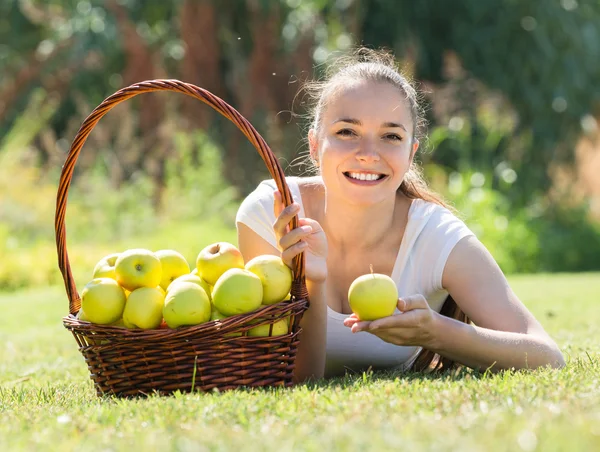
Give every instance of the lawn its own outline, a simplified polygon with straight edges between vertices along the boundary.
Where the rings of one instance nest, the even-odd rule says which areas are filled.
[[[240,391],[125,400],[97,397],[73,337],[60,323],[68,304],[62,286],[0,295],[0,392],[0,450],[244,450],[409,450],[522,451],[600,450],[600,337],[597,332],[600,321],[600,274],[513,276],[510,280],[516,292],[555,338],[569,362],[565,369],[480,374],[469,372],[435,377],[416,374],[364,373],[289,389]]]

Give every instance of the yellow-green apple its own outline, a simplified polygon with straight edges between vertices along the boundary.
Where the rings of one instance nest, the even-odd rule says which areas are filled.
[[[286,295],[290,292],[293,278],[291,269],[282,261],[281,257],[273,255],[261,255],[255,257],[245,264],[245,269],[255,274],[260,278],[263,288],[263,295],[262,304],[269,305],[277,303],[285,299]]]
[[[212,300],[211,295],[211,286],[198,275],[191,274],[187,274],[181,276],[177,278],[171,283],[167,289],[167,292],[170,287],[177,283],[182,282],[192,282],[197,284],[201,286],[206,292],[210,300]]]
[[[241,252],[233,245],[227,242],[217,242],[206,247],[197,255],[196,267],[200,276],[211,285],[215,285],[220,276],[226,271],[233,268],[244,269],[244,261]]]
[[[155,287],[141,287],[134,290],[129,295],[123,314],[123,319],[124,325],[128,328],[153,329],[157,329],[161,324],[163,317],[162,313],[165,300],[165,295],[163,289],[159,286]]]
[[[227,318],[228,317],[221,313],[217,310],[213,308],[211,312],[211,314],[210,321],[217,320],[222,320]]]
[[[198,269],[199,268],[194,268],[190,273],[194,275],[198,275],[199,274]]]
[[[218,280],[213,289],[212,297],[213,305],[218,311],[227,316],[249,313],[257,309],[261,306],[263,295],[263,290],[260,278],[248,270],[236,268],[233,268],[226,271]]]
[[[348,300],[351,310],[357,315],[360,320],[369,321],[392,315],[396,308],[398,300],[398,293],[396,285],[390,277],[383,274],[371,273],[357,277],[349,287]]]
[[[272,324],[273,326],[272,331],[270,336],[279,336],[287,334],[289,325],[287,319],[282,319]],[[270,324],[261,325],[248,330],[248,336],[259,337],[269,337]]]
[[[89,318],[87,316],[81,307],[76,316],[76,319],[83,321],[90,322]]]
[[[211,314],[210,321],[218,320],[222,320],[227,318],[227,316],[226,316],[215,309],[213,307]],[[237,337],[242,336],[241,332],[237,333],[229,333],[224,335],[224,337]]]
[[[108,278],[96,278],[87,283],[84,287],[81,294],[81,307],[89,321],[96,324],[107,325],[117,321],[121,318],[126,302],[126,298],[124,290],[114,279]]]
[[[209,321],[211,314],[211,303],[205,290],[199,284],[183,281],[169,287],[165,301],[163,312],[163,316],[165,321],[170,328],[176,328],[182,326],[197,325]]]
[[[115,270],[115,264],[118,257],[120,253],[114,253],[106,256],[101,259],[96,265],[93,271],[93,279],[97,278],[106,277],[116,279]]]
[[[120,254],[115,263],[115,272],[117,281],[121,286],[127,290],[132,291],[140,287],[149,287],[154,288],[160,284],[162,277],[162,268],[160,260],[152,251],[145,249],[130,249]]]
[[[155,254],[159,259],[161,263],[162,273],[162,278],[160,284],[161,287],[166,290],[172,281],[181,276],[190,273],[190,267],[184,256],[174,250],[165,249],[156,251]]]
[[[125,323],[124,322],[123,317],[115,322],[110,324],[110,326],[121,327],[126,327]]]

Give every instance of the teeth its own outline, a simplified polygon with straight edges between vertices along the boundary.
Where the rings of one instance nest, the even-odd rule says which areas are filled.
[[[357,173],[351,172],[349,173],[348,173],[351,178],[361,180],[372,181],[377,180],[379,179],[381,175],[379,174],[373,174]]]

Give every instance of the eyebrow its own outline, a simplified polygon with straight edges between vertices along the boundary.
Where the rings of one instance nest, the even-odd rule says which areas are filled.
[[[335,124],[339,122],[344,122],[352,124],[359,126],[362,126],[362,122],[360,120],[352,118],[342,118],[333,122],[333,124]],[[400,128],[407,132],[408,132],[405,126],[402,124],[391,122],[385,122],[383,125],[384,128]]]

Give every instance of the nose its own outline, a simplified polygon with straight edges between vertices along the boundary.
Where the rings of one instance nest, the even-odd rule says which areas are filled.
[[[367,163],[376,162],[380,160],[380,157],[375,144],[369,140],[365,140],[360,146],[356,154],[357,160]]]

